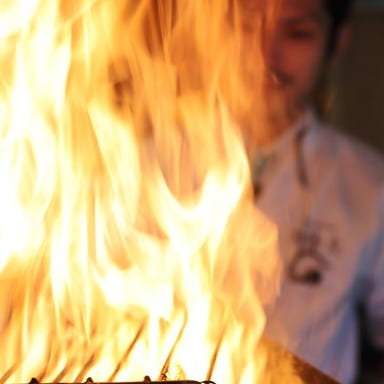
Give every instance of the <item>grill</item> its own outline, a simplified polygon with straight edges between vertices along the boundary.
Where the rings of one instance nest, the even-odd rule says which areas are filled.
[[[129,362],[129,359],[146,327],[146,322],[142,323],[136,333],[131,342],[127,344],[127,349],[114,369],[108,377],[106,381],[95,381],[90,377],[85,380],[87,373],[92,367],[98,363],[98,350],[94,351],[86,358],[80,371],[76,374],[75,378],[71,384],[105,384],[109,383],[120,384],[143,384],[147,383],[156,384],[165,382],[169,384],[216,384],[212,379],[218,355],[224,335],[224,330],[217,341],[209,362],[208,368],[203,381],[185,380],[183,376],[183,380],[170,380],[169,373],[175,351],[183,336],[187,323],[186,316],[182,325],[169,351],[156,380],[154,381],[148,376],[144,377],[143,381],[125,381],[119,382],[115,381],[122,367]],[[73,369],[71,361],[68,361],[66,365],[56,376],[52,381],[47,381],[45,377],[51,377],[48,365],[44,368],[44,371],[36,375],[36,377],[32,378],[29,384],[52,384],[56,383],[65,384],[70,384],[63,380]],[[0,378],[0,384],[7,383],[9,378],[22,366],[22,362],[17,362],[4,373]]]
[[[302,380],[304,384],[338,384],[336,381],[286,351],[278,346],[272,346],[272,352],[269,363],[272,369],[272,363],[274,366],[273,371],[270,375],[269,379],[272,384],[280,383],[285,378],[291,374],[299,376]],[[143,381],[127,382],[117,382],[112,384],[159,384],[165,383],[172,384],[215,384],[215,382],[210,380],[199,381],[187,380],[175,380],[169,381],[165,380],[157,381],[152,381],[149,376],[146,376]],[[92,378],[88,378],[85,382],[79,383],[59,383],[62,384],[111,384],[110,382],[95,382]],[[284,370],[284,364],[288,359],[292,364],[293,372],[289,374]],[[41,382],[34,377],[28,384],[57,384],[55,383],[47,383]],[[275,366],[277,358],[282,363]]]
[[[170,378],[170,371],[176,350],[183,337],[185,330],[187,321],[185,317],[184,320],[173,342],[170,346],[164,362],[161,366],[159,373],[154,381],[149,376],[145,376],[142,381],[116,381],[121,368],[128,363],[132,354],[146,327],[146,322],[142,323],[139,327],[130,343],[128,343],[125,351],[107,379],[103,381],[95,381],[89,376],[86,380],[87,374],[94,365],[98,363],[98,352],[94,351],[89,355],[85,359],[81,369],[76,375],[71,384],[158,384],[162,383],[175,384],[214,384],[215,375],[214,374],[215,369],[225,333],[225,327],[221,332],[215,343],[207,368],[204,380],[200,381],[186,379],[184,375],[179,376],[180,379],[174,380],[175,377]],[[270,340],[264,338],[260,342],[260,347],[266,354],[267,358],[265,370],[266,382],[273,384],[279,384],[282,382],[289,382],[294,378],[300,377],[305,384],[337,384],[337,382],[289,352],[286,349]],[[49,362],[43,372],[37,373],[35,377],[30,380],[29,384],[70,384],[66,378],[67,374],[73,370],[72,362],[68,361],[65,367],[52,380],[52,373],[49,372]],[[22,362],[16,363],[0,376],[0,384],[6,383],[11,377],[21,366]],[[216,384],[221,384],[219,383],[216,378]]]
[[[216,384],[212,381],[204,381],[200,382],[196,381],[185,380],[181,381],[167,381],[168,384]],[[163,383],[164,384],[164,381],[151,381],[151,379],[147,376],[146,376],[143,381],[137,382],[118,382],[113,384],[144,384],[148,383],[153,384],[159,384]],[[83,383],[70,383],[73,384],[110,384],[108,383],[96,383],[91,379],[93,378],[89,378]],[[29,384],[55,384],[53,383],[42,383],[37,380],[37,379],[33,378],[30,382]],[[68,383],[60,383],[63,384],[70,384]]]
[[[304,384],[339,384],[335,380],[326,375],[304,361],[298,358],[280,346],[264,339],[263,343],[266,347],[268,351],[267,368],[267,381],[273,384],[279,384],[282,382],[289,382],[291,377],[300,377]],[[196,381],[194,380],[168,380],[164,373],[160,379],[153,381],[146,375],[142,381],[125,381],[113,382],[113,380],[106,382],[95,381],[91,378],[88,378],[84,381],[76,380],[72,383],[55,380],[52,382],[45,382],[34,377],[28,384],[113,384],[159,384],[163,383],[174,384],[217,384],[211,380]],[[0,379],[0,383],[6,383],[6,377],[4,376]]]
[[[279,384],[283,382],[290,382],[290,378],[294,376],[299,377],[302,381],[303,384],[339,384],[338,382],[301,359],[289,352],[284,348],[277,344],[268,340],[262,340],[268,351],[267,365],[266,370],[270,384]]]

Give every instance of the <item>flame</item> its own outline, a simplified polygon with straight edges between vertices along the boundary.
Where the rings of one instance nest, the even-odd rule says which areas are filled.
[[[113,0],[14,0],[3,2],[0,8],[1,61],[0,102],[0,293],[0,381],[27,382],[33,377],[49,382],[83,380],[90,375],[100,381],[139,380],[148,375],[153,379],[211,379],[221,383],[256,383],[262,376],[265,358],[259,344],[265,321],[261,304],[272,300],[278,288],[278,265],[274,248],[276,230],[253,206],[247,156],[238,117],[256,103],[249,88],[249,71],[244,71],[240,8],[233,2],[211,0]],[[261,63],[259,45],[252,43],[256,82]],[[256,11],[252,42],[258,35],[258,15]]]

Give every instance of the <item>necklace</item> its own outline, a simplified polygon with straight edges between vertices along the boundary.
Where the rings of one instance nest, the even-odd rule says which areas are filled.
[[[275,153],[267,155],[258,155],[253,157],[251,167],[251,174],[253,189],[254,197],[255,199],[259,197],[262,191],[262,179],[266,169],[269,164],[276,159]]]
[[[254,200],[257,200],[263,191],[263,188],[266,170],[271,167],[273,163],[275,163],[278,158],[278,150],[275,150],[268,153],[259,152],[254,155],[251,162],[251,176],[253,187]],[[303,145],[304,139],[308,130],[305,122],[295,131],[293,139],[293,145],[289,148],[294,151],[296,173],[296,177],[300,187],[303,192],[306,192],[309,186],[309,179],[307,169],[305,162],[304,150]],[[304,196],[305,211],[307,207],[307,200]],[[280,153],[282,150],[282,145],[280,145]]]

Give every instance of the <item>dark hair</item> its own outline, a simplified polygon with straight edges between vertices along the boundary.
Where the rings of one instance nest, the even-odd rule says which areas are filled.
[[[331,19],[331,27],[329,39],[329,50],[331,54],[335,47],[335,43],[337,34],[341,25],[348,19],[354,0],[323,0],[325,8]]]

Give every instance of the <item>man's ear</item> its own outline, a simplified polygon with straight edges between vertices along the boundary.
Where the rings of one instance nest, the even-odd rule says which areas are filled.
[[[332,62],[336,62],[344,55],[348,48],[350,44],[352,34],[351,29],[350,22],[346,22],[341,25],[340,26],[336,37],[335,46],[333,53],[331,58]]]

